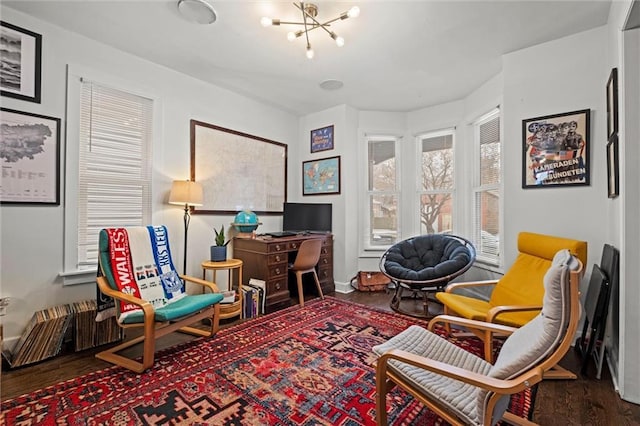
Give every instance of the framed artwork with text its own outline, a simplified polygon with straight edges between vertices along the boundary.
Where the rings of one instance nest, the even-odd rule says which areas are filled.
[[[564,113],[538,117],[522,120],[522,187],[526,189],[590,184],[590,176],[589,153],[591,148],[590,135],[590,110],[586,109]]]

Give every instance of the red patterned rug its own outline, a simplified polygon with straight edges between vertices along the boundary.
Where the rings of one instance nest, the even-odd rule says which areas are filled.
[[[142,374],[135,374],[118,367],[112,367],[2,402],[1,424],[14,425],[333,425],[375,425],[375,374],[371,347],[388,339],[419,320],[397,314],[378,311],[368,307],[328,297],[308,302],[303,309],[296,306],[225,329],[212,339],[199,339],[159,352],[153,368]],[[441,425],[443,421],[403,391],[395,389],[388,398],[389,419],[392,424]],[[510,412],[526,417],[529,413],[531,396],[528,391],[512,397]],[[476,353],[481,351],[480,342],[474,338],[455,339],[461,347]]]

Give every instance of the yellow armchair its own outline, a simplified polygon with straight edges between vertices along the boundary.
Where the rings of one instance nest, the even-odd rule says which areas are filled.
[[[457,283],[449,285],[445,292],[436,293],[437,298],[444,306],[444,313],[474,320],[496,323],[513,327],[520,327],[532,320],[541,310],[544,293],[543,278],[550,266],[554,255],[560,250],[567,249],[585,265],[587,260],[587,242],[528,232],[521,232],[518,236],[518,256],[510,268],[500,280]],[[453,293],[459,288],[492,285],[493,290],[488,301]],[[493,334],[487,331],[469,329],[484,341],[485,360],[492,361],[492,340]]]

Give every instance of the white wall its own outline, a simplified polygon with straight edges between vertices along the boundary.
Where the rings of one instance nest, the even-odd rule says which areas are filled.
[[[153,223],[165,223],[169,228],[175,264],[181,265],[183,254],[183,209],[166,204],[172,180],[190,177],[189,119],[195,119],[288,144],[290,158],[298,158],[298,118],[288,113],[151,63],[2,6],[2,19],[43,35],[42,70],[42,104],[37,104],[4,97],[0,98],[3,107],[61,118],[65,123],[66,65],[73,64],[113,76],[160,98],[163,107],[161,133],[154,136]],[[64,287],[58,275],[63,269],[63,203],[59,207],[4,205],[0,207],[1,244],[0,295],[12,299],[6,315],[2,319],[7,343],[18,337],[35,311],[58,304],[95,298],[95,283]],[[212,227],[229,226],[234,216],[193,215],[189,232],[188,273],[201,277],[200,261],[208,259],[214,235]],[[281,216],[260,216],[264,229],[281,229]],[[289,183],[298,181],[299,163],[289,160]],[[62,135],[62,173],[64,169],[65,131]]]

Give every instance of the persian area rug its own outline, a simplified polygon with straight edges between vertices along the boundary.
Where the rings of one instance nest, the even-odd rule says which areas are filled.
[[[397,334],[412,324],[426,324],[420,320],[329,297],[308,302],[304,308],[294,306],[220,331],[214,338],[198,339],[158,352],[154,367],[140,375],[118,367],[112,367],[2,402],[1,424],[14,425],[339,425],[375,425],[375,359],[371,348]],[[445,422],[397,387],[389,395],[387,401],[390,422],[395,425],[439,425]],[[512,397],[510,412],[527,418],[531,408],[531,394],[527,391]],[[483,350],[480,341],[474,338],[454,339],[456,344],[478,354]]]

